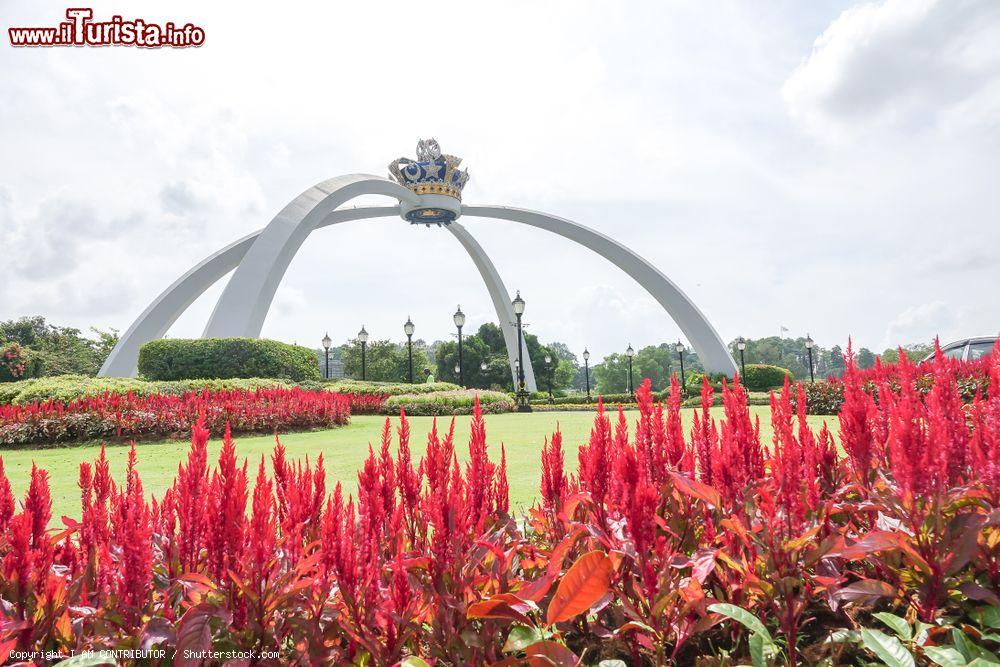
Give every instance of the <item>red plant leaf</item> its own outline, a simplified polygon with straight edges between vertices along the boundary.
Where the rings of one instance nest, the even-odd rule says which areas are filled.
[[[505,594],[474,603],[467,608],[467,618],[514,620],[531,626],[532,621],[524,612],[528,608],[523,601],[513,595]]]
[[[212,643],[210,624],[211,620],[216,616],[216,609],[210,605],[200,604],[188,609],[179,622],[177,631],[176,660],[175,665],[183,666],[200,664],[201,660],[186,660],[183,656],[189,652],[197,653],[211,649]]]
[[[897,532],[876,530],[870,532],[852,545],[845,546],[838,550],[833,550],[828,553],[828,557],[839,557],[849,560],[859,560],[873,553],[901,547],[901,542],[905,539],[905,535]]]
[[[588,610],[609,591],[613,569],[611,560],[601,551],[592,551],[581,556],[567,571],[560,582],[555,594],[548,607],[547,622],[551,625],[574,617]]]
[[[580,664],[580,660],[570,649],[563,645],[553,641],[544,640],[532,644],[526,647],[525,651],[529,664],[554,664],[560,667],[575,667]],[[531,658],[543,658],[552,662],[532,661]]]
[[[711,508],[718,507],[721,502],[720,494],[717,490],[710,486],[674,471],[669,471],[675,487],[682,493],[690,497],[702,500]]]
[[[881,581],[870,579],[864,579],[845,586],[831,593],[833,598],[842,601],[858,601],[871,602],[883,597],[894,597],[897,589],[889,584]]]
[[[534,602],[540,601],[548,592],[558,576],[547,573],[537,579],[524,583],[516,592],[519,597],[525,600],[530,600]]]

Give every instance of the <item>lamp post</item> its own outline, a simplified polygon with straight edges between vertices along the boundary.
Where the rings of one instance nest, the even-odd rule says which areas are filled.
[[[744,354],[747,345],[745,338],[741,336],[737,341],[737,348],[739,352],[741,369],[741,374],[740,378],[742,382],[745,382],[745,377],[746,373],[745,369]]]
[[[675,345],[675,349],[678,354],[680,365],[680,383],[682,396],[686,395],[685,381],[683,356],[685,347],[681,341],[678,341]]]
[[[628,363],[628,393],[630,394],[634,393],[633,372],[633,359],[635,352],[630,343],[625,352]]]
[[[550,365],[552,361],[551,355],[547,353],[544,357],[545,366],[546,370],[546,377],[548,381],[548,391],[550,398],[550,400],[554,398],[553,394],[552,383],[553,376],[552,369],[550,369]]]
[[[807,349],[809,364],[810,382],[814,384],[813,352],[814,342],[811,338],[808,332],[805,343]]]
[[[330,379],[329,370],[329,351],[332,341],[327,332],[322,340],[322,344],[324,348],[325,352],[325,358],[324,375],[325,379]]]
[[[531,408],[525,388],[523,365],[523,341],[522,318],[525,308],[525,302],[518,291],[515,298],[512,302],[512,308],[516,318],[516,322],[518,337],[518,355],[516,367],[517,385],[518,410],[522,412],[530,412]]]
[[[585,380],[586,386],[587,402],[589,403],[591,399],[589,376],[589,362],[590,354],[586,347],[582,355],[585,363]]]
[[[459,379],[459,385],[464,387],[463,362],[462,337],[462,329],[465,323],[466,318],[459,305],[453,317],[453,320],[457,328],[458,334],[458,363],[456,367],[456,371]]]
[[[408,347],[408,373],[409,383],[413,384],[413,367],[412,344],[412,336],[415,330],[415,326],[412,322],[409,316],[404,326],[404,333],[406,334],[408,341],[407,345]]]
[[[357,336],[361,347],[361,367],[362,381],[366,381],[366,344],[370,336],[363,325]]]

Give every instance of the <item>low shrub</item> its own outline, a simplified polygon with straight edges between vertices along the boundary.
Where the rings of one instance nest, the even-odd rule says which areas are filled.
[[[178,395],[193,391],[239,389],[250,390],[270,388],[292,388],[296,384],[286,380],[261,378],[206,379],[166,381],[150,381],[133,378],[94,377],[79,375],[63,375],[30,379],[12,383],[0,384],[0,404],[26,404],[51,400],[65,403],[88,396],[99,396],[105,394],[123,394],[131,393],[137,396],[166,395]]]
[[[328,392],[309,392],[296,388],[238,389],[191,391],[179,395],[157,394],[142,396],[131,394],[106,394],[73,400],[65,404],[59,401],[0,406],[0,445],[20,446],[115,438],[124,440],[154,437],[172,437],[187,431],[193,420],[203,416],[206,427],[218,433],[227,423],[234,432],[255,433],[334,427],[348,423],[353,403],[362,411],[376,412],[382,404],[383,398],[372,396],[353,396]]]
[[[317,380],[321,377],[315,351],[307,347],[292,345],[273,340],[249,338],[206,338],[202,339],[161,339],[147,342],[140,348],[138,367],[141,376],[151,380],[219,379],[237,378],[278,378],[296,381]]]
[[[349,379],[340,379],[338,380],[327,380],[316,383],[302,383],[303,388],[319,388],[340,393],[392,396],[404,394],[422,394],[463,389],[458,385],[446,382],[416,383],[412,384],[406,383],[374,382]]]
[[[512,412],[517,408],[514,400],[508,393],[483,390],[475,390],[460,389],[419,394],[405,394],[387,397],[382,409],[384,414],[399,414],[402,409],[409,415],[427,416],[472,414],[477,397],[482,412],[490,414]]]
[[[783,384],[786,378],[790,381],[794,380],[794,376],[790,370],[776,366],[764,364],[746,364],[746,370],[745,377],[741,378],[741,382],[746,388],[752,391],[766,391],[772,389],[780,388]]]

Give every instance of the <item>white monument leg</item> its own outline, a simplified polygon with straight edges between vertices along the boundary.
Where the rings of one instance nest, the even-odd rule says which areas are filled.
[[[485,282],[494,306],[507,349],[513,382],[517,387],[517,380],[515,362],[518,357],[516,324],[510,297],[495,267],[483,249],[467,230],[456,221],[446,226],[460,242],[469,254]],[[530,357],[525,343],[523,351],[525,381],[526,389],[531,392],[538,391]]]
[[[568,220],[538,212],[523,209],[495,206],[462,206],[463,215],[507,220],[523,223],[555,233],[572,240],[603,256],[632,277],[658,301],[676,323],[697,352],[702,363],[708,372],[717,372],[732,376],[737,372],[736,364],[721,338],[706,318],[690,299],[669,279],[654,266],[620,243],[596,231]]]
[[[374,194],[390,196],[402,201],[417,204],[420,200],[413,192],[387,179],[371,175],[353,174],[327,180],[302,193],[286,206],[265,228],[254,242],[237,268],[219,299],[203,334],[204,337],[258,337],[279,283],[292,259],[304,241],[326,216],[343,203],[359,195]]]
[[[144,343],[160,338],[186,309],[213,284],[238,266],[262,230],[258,230],[209,256],[179,278],[153,301],[122,336],[100,369],[98,376],[133,377],[137,376],[137,362],[139,350]],[[397,206],[385,207],[365,207],[335,210],[328,215],[318,226],[326,226],[359,219],[397,216],[399,211]]]

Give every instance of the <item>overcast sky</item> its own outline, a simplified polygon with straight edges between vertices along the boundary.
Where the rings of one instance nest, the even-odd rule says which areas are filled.
[[[978,1],[665,3],[520,2],[470,3],[382,2],[250,3],[163,2],[93,3],[95,15],[195,23],[206,31],[206,44],[197,49],[78,48],[12,49],[5,33],[9,26],[56,25],[67,4],[3,0],[0,11],[0,319],[41,313],[57,324],[125,329],[157,294],[202,257],[267,223],[292,198],[320,180],[353,171],[384,175],[391,159],[413,155],[417,138],[435,137],[472,172],[463,201],[541,209],[608,233],[657,265],[697,303],[723,337],[811,334],[822,345],[845,344],[848,337],[874,349],[913,341],[995,333],[1000,327],[1000,2]],[[265,336],[317,346],[324,333],[345,341],[364,324],[375,338],[403,339],[402,324],[410,314],[422,339],[444,338],[452,331],[451,314],[460,302],[473,328],[495,316],[478,272],[451,234],[394,219],[343,224],[314,233],[290,266],[263,330]],[[607,262],[560,238],[510,222],[467,219],[462,221],[491,255],[510,291],[521,289],[532,333],[601,355],[678,338],[678,328],[641,288]],[[222,287],[220,282],[169,331],[177,337],[198,336]]]

